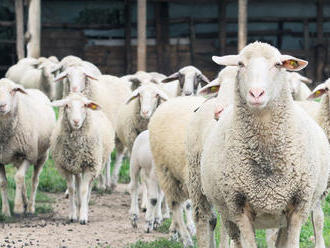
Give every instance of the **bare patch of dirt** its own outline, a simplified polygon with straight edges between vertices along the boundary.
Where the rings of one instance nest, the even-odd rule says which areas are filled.
[[[148,234],[144,233],[144,213],[140,213],[140,217],[137,230],[132,227],[129,220],[129,213],[130,199],[129,195],[125,193],[126,185],[119,185],[113,194],[100,194],[92,193],[89,211],[89,222],[86,226],[78,223],[68,223],[67,219],[68,211],[68,200],[64,198],[64,194],[50,194],[48,195],[56,200],[53,206],[54,213],[48,214],[40,214],[35,217],[27,217],[15,220],[15,222],[0,224],[0,247],[40,247],[44,248],[49,247],[65,247],[69,248],[74,247],[80,248],[85,247],[105,247],[118,248],[127,247],[128,244],[133,243],[139,240],[148,241],[154,240],[161,237],[167,237],[167,235],[155,231]]]

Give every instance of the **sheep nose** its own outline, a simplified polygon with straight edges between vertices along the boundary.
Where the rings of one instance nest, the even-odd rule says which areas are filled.
[[[76,126],[79,122],[79,120],[75,120],[77,119],[73,120],[73,121]]]
[[[74,92],[78,92],[78,87],[73,87],[72,90]]]
[[[258,98],[264,95],[265,91],[263,89],[259,88],[251,88],[249,91],[250,96],[252,96],[254,98]]]
[[[187,91],[186,90],[185,95],[188,96],[192,95],[192,92],[191,91]]]

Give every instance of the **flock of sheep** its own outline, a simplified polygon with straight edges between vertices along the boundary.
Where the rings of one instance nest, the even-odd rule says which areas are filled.
[[[214,231],[217,221],[216,209],[221,215],[221,247],[241,247],[256,248],[255,229],[266,229],[268,247],[298,248],[301,227],[311,213],[314,226],[316,248],[326,248],[322,234],[324,218],[321,204],[330,186],[330,155],[328,139],[330,135],[330,80],[318,86],[312,93],[305,84],[312,81],[296,72],[307,66],[307,61],[281,54],[275,47],[261,42],[254,42],[245,47],[239,54],[212,58],[217,64],[226,66],[211,83],[196,67],[187,66],[170,76],[154,72],[139,72],[121,77],[102,75],[96,66],[75,56],[68,56],[59,61],[54,57],[34,59],[26,57],[11,67],[0,82],[0,180],[3,214],[11,216],[8,201],[5,165],[11,163],[18,169],[15,176],[16,188],[14,214],[35,213],[35,199],[39,175],[50,151],[57,170],[66,178],[69,200],[69,219],[85,225],[88,221],[88,204],[94,179],[98,179],[98,186],[103,189],[115,189],[124,154],[130,155],[130,178],[129,190],[131,194],[130,223],[136,228],[139,216],[138,193],[140,186],[143,192],[142,207],[146,208],[145,232],[150,232],[158,227],[164,219],[172,215],[171,233],[173,238],[181,240],[185,247],[193,247],[192,236],[196,234],[198,247],[215,247]],[[27,199],[24,177],[30,164],[34,165],[31,198]],[[111,152],[116,148],[116,159],[112,175],[110,175]],[[59,117],[57,121],[52,106],[59,107]],[[321,97],[321,102],[306,100]]]

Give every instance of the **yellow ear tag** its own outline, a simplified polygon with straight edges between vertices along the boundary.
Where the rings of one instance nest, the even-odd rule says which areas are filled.
[[[290,60],[285,63],[287,63],[290,68],[291,66],[291,69],[294,69],[298,67],[299,65],[297,61],[295,60]]]
[[[91,109],[95,110],[96,108],[97,110],[97,106],[95,104],[91,104]]]
[[[319,90],[315,92],[316,97],[317,96],[321,94],[321,91]]]
[[[210,89],[211,92],[214,93],[212,92],[217,92],[219,88],[219,86],[212,86]]]

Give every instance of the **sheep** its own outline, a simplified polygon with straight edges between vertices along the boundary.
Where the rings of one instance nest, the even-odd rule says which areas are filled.
[[[51,133],[55,124],[55,114],[48,99],[43,93],[38,90],[32,89],[24,89],[24,87],[15,83],[8,79],[4,78],[0,80],[0,178],[0,182],[2,201],[2,213],[7,216],[11,216],[8,202],[7,189],[7,182],[5,170],[5,165],[11,163],[18,169],[15,175],[16,191],[15,198],[14,213],[19,215],[24,213],[27,203],[27,214],[35,214],[35,200],[40,174],[44,164],[48,157],[48,151],[50,144],[50,139]],[[32,188],[29,201],[27,201],[27,196],[25,182],[24,178],[27,170],[32,163],[34,167],[32,182]]]
[[[116,127],[116,134],[118,138],[118,142],[124,147],[126,147],[129,153],[132,151],[133,144],[135,139],[139,133],[147,129],[149,119],[152,115],[161,102],[168,100],[167,94],[163,91],[158,86],[151,83],[145,83],[132,92],[128,98],[125,105],[124,103],[120,108],[119,111],[118,119]],[[113,190],[117,185],[119,173],[120,172],[121,162],[120,163],[116,161],[113,172],[111,180],[111,186]]]
[[[276,48],[264,43],[256,42],[247,46],[237,55],[232,55],[221,57],[214,56],[213,59],[217,64],[238,66],[239,70],[235,84],[235,94],[232,112],[229,107],[222,113],[218,122],[210,132],[206,138],[201,156],[201,179],[202,189],[210,203],[219,210],[222,217],[222,222],[236,247],[257,247],[254,235],[254,228],[269,228],[280,227],[277,243],[277,247],[299,247],[299,238],[301,226],[308,216],[311,210],[319,203],[321,196],[326,190],[328,177],[323,176],[328,174],[329,168],[329,144],[323,131],[293,100],[288,86],[285,79],[285,70],[297,71],[303,69],[308,62],[288,55],[282,55]]]
[[[296,72],[287,72],[287,80],[289,83],[291,90],[292,96],[293,94],[293,99],[297,101],[301,101],[306,100],[309,95],[311,94],[311,90],[308,88],[306,84],[308,84],[312,83],[312,80],[308,78],[303,76]]]
[[[148,127],[150,135],[150,145],[156,168],[156,172],[159,179],[159,183],[161,188],[164,192],[166,200],[173,214],[171,229],[172,235],[176,236],[177,231],[179,233],[185,246],[192,246],[193,244],[189,233],[183,219],[182,212],[182,204],[189,198],[186,180],[188,173],[184,153],[184,139],[189,122],[196,108],[200,106],[205,101],[204,97],[188,96],[170,99],[157,108],[150,120]],[[182,131],[176,132],[177,129]]]
[[[51,137],[51,150],[55,165],[58,170],[66,179],[69,191],[69,218],[72,222],[77,220],[77,212],[74,197],[75,193],[73,179],[75,178],[76,189],[78,196],[78,207],[80,224],[86,224],[88,221],[88,204],[90,196],[91,186],[92,181],[99,175],[108,159],[110,153],[114,147],[114,129],[110,121],[102,111],[98,111],[102,108],[98,104],[88,99],[79,93],[72,93],[64,99],[53,102],[52,105],[58,107],[64,107],[58,122]]]
[[[203,75],[202,72],[193,66],[187,66],[182,68],[177,72],[162,80],[163,83],[173,82],[171,81],[179,80],[179,84],[181,89],[181,95],[189,96],[190,95],[195,95],[200,86],[202,87],[209,83],[209,81],[206,76]]]
[[[56,67],[57,69],[57,64],[46,58],[33,59],[27,58],[29,59],[22,59],[16,64],[9,68],[6,74],[6,77],[17,83],[22,85],[26,88],[32,88],[39,89],[45,93],[50,99],[56,99],[56,92],[54,80],[54,76],[52,72]]]
[[[116,76],[104,75],[95,76],[90,74],[90,72],[83,67],[79,66],[72,66],[59,74],[55,80],[58,81],[65,79],[64,83],[67,87],[67,92],[80,92],[90,99],[98,102],[103,108],[103,110],[116,130],[118,119],[119,121],[120,106],[123,105],[128,98],[131,91],[128,85],[122,82],[124,81]],[[120,168],[125,152],[125,148],[116,136],[116,152],[117,150],[115,166]],[[106,172],[105,185],[101,188],[112,189],[113,187],[110,182],[110,168],[111,158],[109,153],[109,160],[106,167]]]
[[[161,209],[161,205],[164,195],[159,186],[154,164],[151,152],[149,141],[149,131],[145,130],[138,135],[135,140],[133,145],[132,152],[130,160],[130,175],[131,181],[128,187],[131,195],[130,219],[133,227],[137,228],[137,222],[139,214],[138,201],[138,177],[140,172],[144,174],[144,181],[147,187],[147,204],[145,232],[150,233],[153,229],[157,229],[160,225],[163,219]]]

